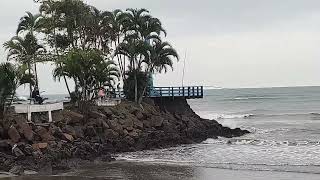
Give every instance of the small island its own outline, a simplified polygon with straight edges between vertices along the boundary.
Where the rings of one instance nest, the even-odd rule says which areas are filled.
[[[232,129],[223,126],[214,120],[203,119],[194,112],[187,103],[188,98],[203,98],[203,87],[168,87],[163,91],[159,88],[153,86],[153,80],[152,76],[156,73],[162,73],[172,69],[174,62],[180,60],[177,52],[168,42],[163,40],[169,38],[160,20],[152,16],[147,9],[134,9],[107,11],[100,10],[79,0],[63,0],[59,1],[44,0],[36,2],[40,5],[38,14],[27,13],[21,19],[15,36],[3,45],[8,53],[8,62],[0,64],[0,170],[20,175],[30,171],[42,174],[53,174],[59,172],[64,172],[85,163],[96,161],[112,161],[114,153],[169,147],[184,144],[199,143],[209,138],[216,138],[220,136],[229,138],[243,135],[250,132],[238,128]],[[58,81],[63,81],[66,85],[70,100],[63,103],[61,110],[30,114],[29,118],[26,113],[15,113],[16,94],[17,87],[26,84],[30,91],[30,96],[26,104],[21,104],[27,107],[33,104],[46,105],[46,101],[40,96],[39,89],[41,90],[37,73],[37,67],[38,63],[50,63],[54,64],[53,78]],[[74,88],[69,85],[68,80],[74,81]]]

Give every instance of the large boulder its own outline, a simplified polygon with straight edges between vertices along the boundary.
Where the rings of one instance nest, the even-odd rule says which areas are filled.
[[[108,107],[106,107],[102,109],[102,111],[107,117],[111,117],[113,113]]]
[[[25,155],[20,149],[19,147],[15,145],[12,149],[12,151],[15,156],[21,158],[19,157],[24,157]]]
[[[135,127],[139,129],[143,129],[143,122],[139,120],[134,118],[135,119],[132,119],[134,126]]]
[[[75,137],[76,135],[76,131],[75,130],[72,126],[68,125],[67,125],[63,127],[62,130],[63,132],[71,135]]]
[[[149,119],[150,125],[152,127],[161,127],[162,125],[164,120],[163,117],[159,116],[154,116]]]
[[[133,130],[128,132],[128,136],[132,137],[133,138],[137,138],[139,135],[140,130],[135,129]]]
[[[116,132],[121,134],[123,130],[122,125],[120,124],[115,120],[110,120],[109,123],[110,128]]]
[[[34,150],[38,150],[45,149],[48,147],[48,143],[36,143],[38,144],[33,144],[32,147]]]
[[[97,119],[102,119],[106,118],[106,115],[101,113],[97,111],[90,111],[89,113],[89,117]]]
[[[131,119],[125,119],[125,121],[123,125],[123,129],[124,128],[130,131],[131,130],[133,130],[134,123],[133,122]]]
[[[84,138],[84,134],[82,126],[76,126],[74,127],[75,133],[75,137],[78,138]]]
[[[9,140],[0,140],[0,151],[3,150],[5,150],[10,149],[10,145]]]
[[[16,121],[18,125],[19,132],[24,135],[24,136],[27,140],[32,141],[34,136],[34,132],[33,132],[31,127],[25,122],[25,119],[21,119],[20,118],[16,119]]]
[[[77,112],[73,111],[67,111],[63,114],[66,114],[63,116],[67,117],[67,124],[75,124],[79,123],[84,119],[84,115],[81,114]]]
[[[118,133],[111,129],[107,129],[105,132],[106,138],[110,140],[113,140],[119,138],[119,133]]]
[[[8,131],[8,134],[13,143],[15,143],[20,142],[18,141],[22,138],[21,137],[19,133],[15,127],[13,126],[11,126]]]
[[[23,166],[16,166],[12,167],[9,171],[9,173],[17,175],[22,175],[24,171],[24,170]]]
[[[53,124],[51,124],[49,128],[49,133],[53,135],[54,137],[61,138],[63,133],[63,132],[60,127],[56,126]]]
[[[97,134],[96,130],[93,126],[89,125],[90,126],[86,126],[84,130],[85,137],[86,136],[91,137],[95,137]]]
[[[40,136],[42,141],[45,142],[51,141],[55,139],[46,128],[42,127],[38,127],[36,131],[36,133]]]
[[[63,133],[63,137],[65,141],[66,140],[70,142],[73,142],[74,141],[74,137],[72,135],[65,133]]]

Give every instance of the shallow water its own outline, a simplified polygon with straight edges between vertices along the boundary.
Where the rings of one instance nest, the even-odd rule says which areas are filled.
[[[232,89],[208,90],[204,99],[188,101],[192,108],[200,115],[205,118],[214,118],[224,125],[234,128],[239,127],[249,130],[253,133],[237,138],[227,139],[223,138],[215,139],[209,139],[200,144],[187,145],[159,150],[119,154],[117,156],[118,161],[110,164],[96,165],[85,167],[74,172],[61,175],[65,177],[51,177],[46,179],[63,179],[70,180],[82,178],[129,179],[209,179],[259,179],[263,180],[270,179],[320,179],[320,87],[298,87],[294,88],[273,88],[251,89]],[[40,179],[33,177],[17,178],[27,180]]]

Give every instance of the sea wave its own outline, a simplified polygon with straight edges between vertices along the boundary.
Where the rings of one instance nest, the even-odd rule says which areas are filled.
[[[119,155],[115,158],[120,162],[123,161],[137,163],[146,163],[152,165],[164,165],[187,166],[207,168],[227,169],[234,170],[238,170],[261,171],[288,172],[297,173],[320,174],[319,170],[320,164],[316,163],[257,163],[235,162],[218,162],[187,160],[178,160],[174,158],[170,159],[149,158],[145,158],[135,157],[127,154],[125,155]]]
[[[222,119],[247,119],[261,117],[269,117],[284,116],[288,116],[292,117],[296,116],[296,117],[300,116],[315,117],[319,117],[320,119],[320,113],[310,112],[312,113],[291,113],[267,114],[260,114],[246,113],[240,114],[242,113],[234,114],[226,114],[220,113],[222,114],[217,113],[203,112],[199,112],[199,113],[202,118],[209,119],[213,119],[217,120]]]
[[[280,141],[270,140],[252,139],[229,139],[221,138],[219,139],[208,139],[202,143],[205,144],[220,144],[239,145],[246,145],[265,146],[320,146],[320,141]]]
[[[200,116],[207,119],[236,119],[245,118],[249,118],[255,115],[253,114],[224,114],[210,113],[206,114],[204,113],[199,113],[203,115]]]
[[[279,99],[279,97],[265,96],[244,96],[242,97],[241,95],[240,97],[228,98],[224,100],[238,101],[241,100],[239,101],[244,100],[257,100],[272,99]]]

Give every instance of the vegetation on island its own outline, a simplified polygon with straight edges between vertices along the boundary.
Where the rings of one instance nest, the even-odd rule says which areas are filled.
[[[39,12],[35,14],[28,12],[20,20],[15,36],[6,42],[4,46],[8,53],[9,63],[1,64],[0,73],[8,76],[1,76],[0,83],[10,81],[7,86],[0,85],[0,103],[4,105],[4,101],[15,94],[17,86],[28,83],[30,91],[38,85],[37,64],[50,62],[54,64],[53,79],[65,82],[70,97],[76,97],[77,103],[90,101],[96,98],[98,89],[102,87],[116,89],[122,84],[126,98],[140,104],[143,96],[148,93],[148,81],[154,73],[160,73],[165,72],[173,66],[174,61],[179,59],[177,52],[169,43],[163,40],[167,34],[160,20],[152,16],[147,9],[133,9],[106,11],[101,10],[80,0],[33,0],[40,5]],[[75,85],[73,89],[68,83],[68,79],[73,80]],[[25,80],[20,82],[20,77],[28,77],[29,81]],[[18,68],[20,74],[17,76]]]

